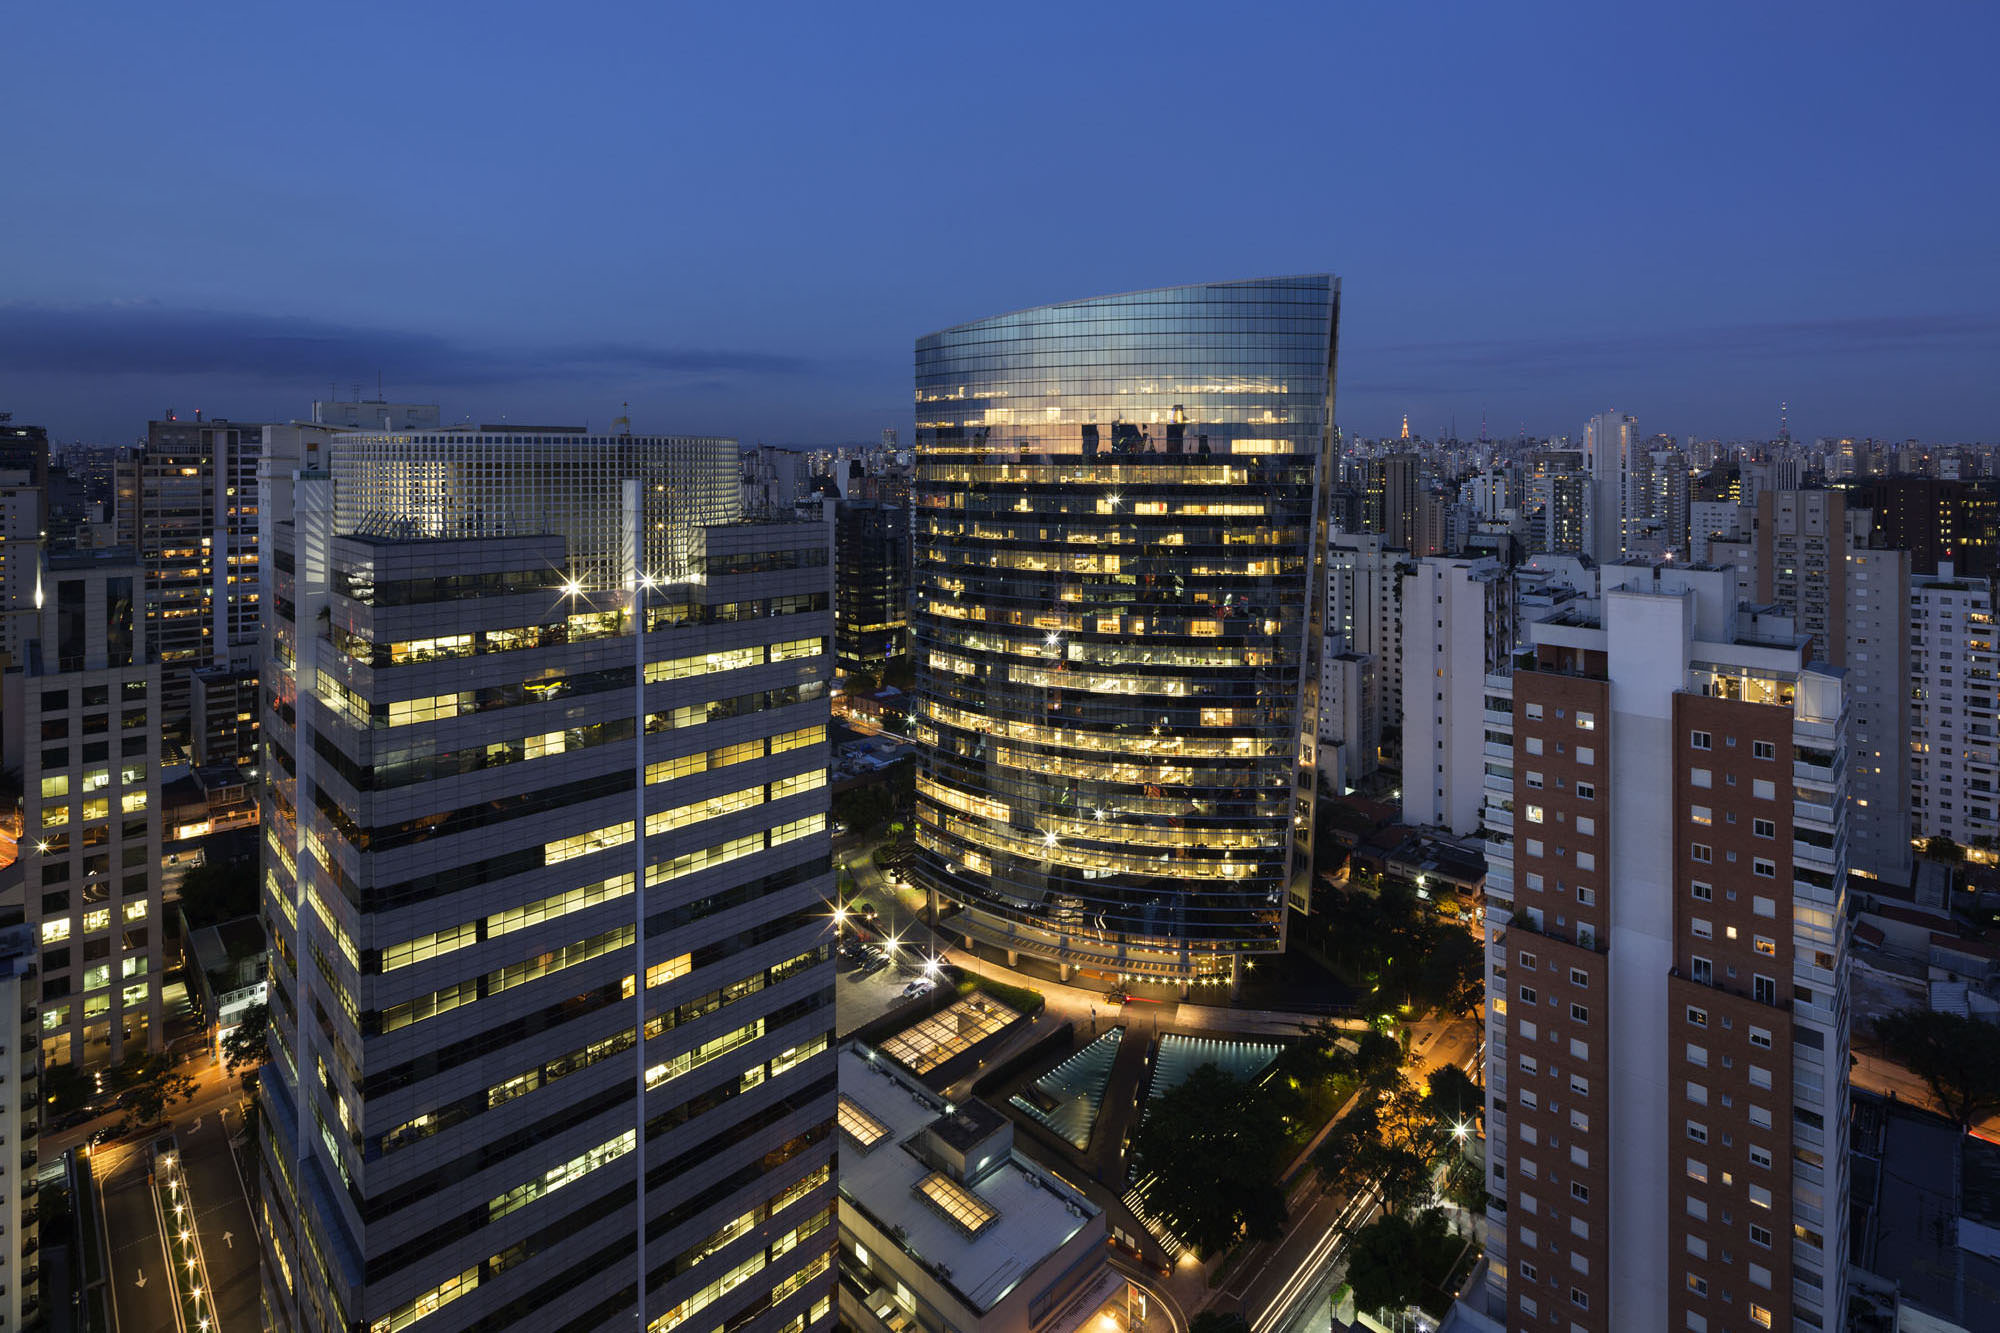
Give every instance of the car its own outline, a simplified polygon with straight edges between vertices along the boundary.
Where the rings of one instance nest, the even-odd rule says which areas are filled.
[[[95,1118],[96,1113],[85,1109],[81,1109],[68,1112],[53,1119],[45,1127],[51,1132],[61,1132],[75,1127]]]
[[[903,993],[905,997],[919,997],[927,994],[935,988],[935,982],[928,979],[920,978],[910,982],[904,989]]]
[[[832,831],[834,835],[838,836],[847,834],[849,830],[848,824],[844,821],[835,820],[832,825]]]

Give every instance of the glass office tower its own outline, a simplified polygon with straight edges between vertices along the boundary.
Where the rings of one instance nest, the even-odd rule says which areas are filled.
[[[1039,308],[946,329],[916,342],[917,516],[912,618],[921,752],[917,797],[918,880],[945,914],[939,924],[974,947],[1040,957],[1088,977],[1221,985],[1251,956],[1283,949],[1287,887],[1310,870],[1312,742],[1325,503],[1333,472],[1332,401],[1339,290],[1336,277],[1316,275],[1163,289]]]

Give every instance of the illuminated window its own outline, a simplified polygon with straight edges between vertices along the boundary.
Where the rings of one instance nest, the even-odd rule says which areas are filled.
[[[930,1204],[959,1226],[968,1236],[976,1236],[999,1216],[996,1211],[968,1190],[941,1172],[933,1172],[918,1182],[914,1189]]]

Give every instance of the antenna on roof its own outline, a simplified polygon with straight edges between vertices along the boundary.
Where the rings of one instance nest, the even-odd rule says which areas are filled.
[[[622,428],[618,433],[625,437],[630,437],[632,433],[629,415],[629,400],[621,404],[627,414],[615,417],[611,424],[614,429]]]

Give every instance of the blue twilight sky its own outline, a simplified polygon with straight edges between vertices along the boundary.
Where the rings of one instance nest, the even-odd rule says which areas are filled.
[[[333,383],[443,404],[448,418],[608,422],[628,399],[638,427],[810,443],[909,429],[911,340],[934,328],[1023,306],[1174,283],[1332,268],[1345,280],[1338,419],[1349,433],[1390,433],[1405,410],[1419,433],[1576,432],[1589,414],[1614,407],[1675,435],[1769,436],[1787,398],[1794,433],[2000,440],[2000,8],[1989,3],[1381,4],[622,5],[587,3],[228,4],[18,4],[1,11],[0,405],[66,439],[123,442],[169,406],[247,419],[298,416]]]

